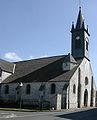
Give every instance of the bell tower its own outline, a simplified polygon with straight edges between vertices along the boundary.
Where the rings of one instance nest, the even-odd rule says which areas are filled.
[[[79,7],[79,11],[77,21],[75,27],[73,22],[72,24],[72,27],[71,32],[72,36],[71,34],[72,38],[71,36],[71,52],[72,56],[76,59],[80,59],[85,57],[86,58],[89,60],[89,39],[90,33],[89,35],[88,27],[85,27],[84,19],[83,18],[82,14],[81,7]]]

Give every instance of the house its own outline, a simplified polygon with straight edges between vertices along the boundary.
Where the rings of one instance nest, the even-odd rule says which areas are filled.
[[[1,59],[0,60],[0,83],[1,81],[0,88],[0,99],[5,103],[12,102],[10,103],[15,103],[19,102],[20,104],[34,106],[41,106],[41,105],[45,106],[49,103],[51,107],[56,109],[58,110],[63,109],[78,108],[95,106],[96,92],[96,87],[91,65],[89,57],[89,39],[90,35],[88,30],[85,26],[84,20],[82,16],[82,11],[80,6],[76,24],[75,26],[72,22],[71,35],[72,35],[71,40],[71,54],[55,56],[29,60],[16,62],[8,62]]]

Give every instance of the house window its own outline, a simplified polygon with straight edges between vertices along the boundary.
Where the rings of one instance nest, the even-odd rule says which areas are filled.
[[[51,94],[55,94],[56,90],[56,85],[55,84],[51,84]]]
[[[9,94],[9,86],[7,84],[5,87],[5,94]]]
[[[74,83],[73,88],[73,92],[75,95],[76,91],[76,87]]]
[[[26,94],[30,94],[31,91],[31,87],[29,83],[26,87]]]
[[[89,84],[88,83],[88,79],[89,78],[85,77],[85,85]]]

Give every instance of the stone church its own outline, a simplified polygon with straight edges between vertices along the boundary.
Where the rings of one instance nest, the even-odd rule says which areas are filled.
[[[45,106],[49,103],[51,107],[58,110],[63,109],[79,108],[95,106],[96,101],[96,87],[90,62],[89,53],[89,40],[90,34],[88,28],[85,24],[83,19],[81,7],[80,7],[76,24],[75,26],[72,22],[71,35],[71,55],[70,53],[66,55],[54,56],[42,58],[16,62],[10,62],[0,59],[0,101],[4,103],[20,103],[20,105],[40,106],[41,105]]]

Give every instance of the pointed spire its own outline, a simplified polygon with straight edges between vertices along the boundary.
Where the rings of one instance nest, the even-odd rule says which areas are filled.
[[[83,20],[82,27],[84,30],[85,26],[84,21]]]
[[[72,26],[71,31],[74,30],[74,22],[72,22]]]
[[[81,9],[81,7],[79,7],[79,12],[76,25],[76,29],[78,29],[82,28],[83,23],[83,19]]]

